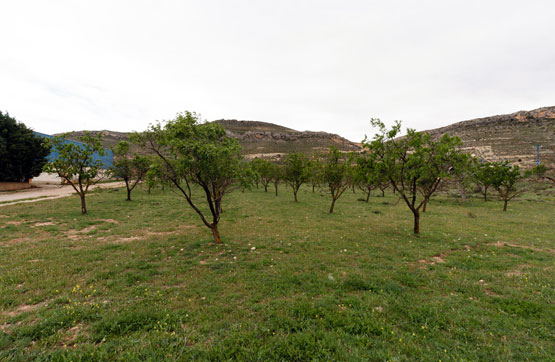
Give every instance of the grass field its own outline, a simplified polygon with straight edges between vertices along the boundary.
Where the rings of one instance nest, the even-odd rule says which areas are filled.
[[[412,213],[392,195],[371,198],[369,205],[356,200],[363,195],[347,192],[337,203],[334,215],[328,215],[330,197],[302,189],[296,204],[290,191],[281,186],[279,196],[257,190],[231,193],[224,201],[224,214],[220,229],[225,245],[215,245],[208,230],[182,199],[168,190],[148,194],[140,189],[133,194],[134,201],[126,203],[124,190],[103,190],[88,197],[89,214],[81,217],[78,197],[0,207],[0,360],[15,361],[44,360],[50,361],[271,360],[398,361],[552,360],[555,355],[554,271],[555,235],[555,199],[529,194],[509,204],[509,211],[502,213],[502,202],[473,199],[463,204],[444,195],[433,200],[421,220],[422,236],[412,236]]]

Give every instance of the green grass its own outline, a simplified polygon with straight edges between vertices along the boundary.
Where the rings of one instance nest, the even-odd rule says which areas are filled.
[[[133,192],[133,202],[126,202],[124,190],[103,190],[88,196],[89,215],[81,216],[77,197],[0,207],[0,360],[90,361],[229,360],[332,360],[336,361],[399,360],[411,361],[550,360],[555,354],[553,286],[555,199],[531,194],[509,203],[509,212],[502,213],[502,202],[473,199],[464,204],[444,195],[433,200],[421,221],[422,236],[412,236],[412,217],[406,206],[391,195],[372,197],[369,204],[356,200],[363,195],[347,192],[337,203],[334,215],[327,214],[331,197],[302,189],[296,204],[290,191],[281,186],[279,198],[257,189],[227,195],[220,229],[225,245],[214,245],[209,232],[182,199],[170,191]]]

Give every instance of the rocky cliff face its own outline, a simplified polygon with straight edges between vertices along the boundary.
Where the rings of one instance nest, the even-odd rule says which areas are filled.
[[[545,107],[530,111],[521,111],[510,114],[482,118],[460,122],[441,128],[426,131],[436,138],[446,133],[452,136],[459,136],[463,142],[462,149],[482,159],[489,161],[508,161],[526,168],[534,167],[536,159],[536,145],[540,145],[540,161],[551,165],[555,164],[555,107]]]
[[[223,126],[228,136],[238,139],[242,147],[242,152],[247,158],[251,158],[259,156],[272,157],[279,157],[294,151],[301,152],[308,154],[326,151],[330,145],[335,145],[340,151],[356,151],[361,147],[338,135],[324,132],[298,131],[270,123],[251,121],[225,120],[218,120],[217,122]],[[104,147],[109,148],[116,144],[122,140],[128,140],[129,133],[103,130],[101,131],[89,131],[94,135],[101,133]],[[79,136],[83,135],[85,131],[70,132],[69,138],[77,140]],[[133,148],[133,152],[141,150]]]
[[[326,151],[332,144],[342,151],[357,151],[361,147],[338,135],[324,132],[318,132],[306,131],[302,132],[269,123],[250,121],[224,120],[218,120],[217,122],[223,126],[226,130],[227,135],[238,139],[243,149],[244,154],[251,157],[261,155],[269,155],[290,153],[294,151],[309,154]]]

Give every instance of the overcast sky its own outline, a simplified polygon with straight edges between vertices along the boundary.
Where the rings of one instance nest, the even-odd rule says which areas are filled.
[[[34,1],[16,0],[0,2],[0,109],[37,131],[48,133],[87,129],[92,130],[139,131],[155,120],[171,119],[180,110],[196,111],[209,121],[221,118],[272,122],[295,129],[334,132],[356,142],[374,133],[369,124],[370,117],[379,117],[388,124],[399,118],[405,126],[422,130],[473,118],[555,105],[555,1],[464,0],[408,1],[315,1],[236,1],[230,0],[158,1]]]

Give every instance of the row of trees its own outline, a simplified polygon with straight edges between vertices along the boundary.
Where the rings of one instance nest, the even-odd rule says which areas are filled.
[[[504,211],[508,202],[518,194],[516,183],[522,176],[518,167],[503,163],[480,163],[457,150],[461,143],[458,138],[445,135],[439,140],[432,139],[429,135],[408,129],[406,136],[400,137],[401,125],[398,121],[390,130],[377,118],[370,121],[379,131],[375,138],[363,141],[364,153],[344,154],[332,146],[328,153],[309,158],[302,154],[293,152],[280,163],[274,163],[264,159],[255,159],[248,163],[242,159],[238,140],[226,137],[223,127],[215,123],[203,123],[196,113],[186,112],[177,115],[175,119],[164,123],[157,122],[141,133],[134,134],[130,140],[143,150],[144,155],[130,152],[130,144],[124,141],[114,148],[115,160],[108,174],[124,180],[127,187],[127,200],[131,200],[131,191],[144,178],[150,187],[157,183],[170,186],[181,195],[211,231],[215,242],[222,243],[218,227],[222,212],[223,196],[237,188],[246,188],[253,184],[261,185],[267,193],[272,184],[277,196],[279,184],[283,183],[292,189],[294,201],[298,202],[298,191],[303,184],[311,184],[313,191],[318,187],[329,190],[331,201],[329,212],[333,213],[337,200],[350,188],[363,190],[367,203],[373,190],[380,189],[382,193],[389,187],[402,199],[414,216],[414,234],[420,233],[420,217],[431,198],[446,180],[458,183],[463,196],[470,180],[478,184],[486,200],[488,188],[496,189],[504,201]],[[72,144],[65,144],[58,139],[50,141],[60,154],[59,158],[46,166],[45,170],[56,173],[72,185],[81,198],[82,212],[86,213],[85,194],[98,175],[99,166],[92,161],[92,153],[102,153],[100,139],[87,135],[80,140],[89,146],[80,148]],[[199,199],[206,204],[207,208],[201,207]],[[195,193],[201,193],[202,197],[195,197]]]

